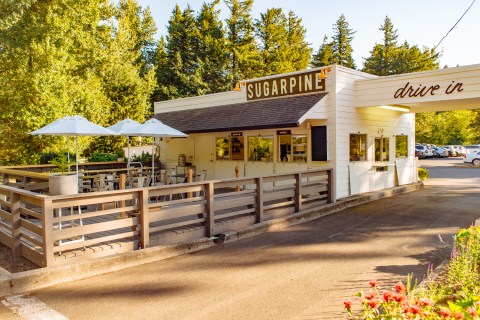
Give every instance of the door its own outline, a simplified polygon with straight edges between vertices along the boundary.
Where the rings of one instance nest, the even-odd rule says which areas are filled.
[[[208,135],[201,135],[196,137],[195,138],[195,157],[196,171],[199,172],[203,170],[207,171],[206,179],[208,180],[215,179],[214,161],[215,153],[215,141],[214,136]]]

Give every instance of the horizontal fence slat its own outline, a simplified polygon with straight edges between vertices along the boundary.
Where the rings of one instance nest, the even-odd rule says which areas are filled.
[[[294,204],[294,203],[293,199],[292,201],[287,201],[279,203],[276,203],[268,205],[264,205],[264,210],[269,210],[281,207],[292,205]]]
[[[111,241],[138,236],[140,232],[137,230],[131,231],[118,234],[111,235],[92,239],[85,240],[78,242],[63,243],[59,245],[54,247],[54,253],[69,250],[85,247],[91,246],[97,244],[105,243]]]
[[[20,194],[20,201],[24,203],[32,204],[38,207],[41,207],[43,203],[43,198],[37,197],[39,196],[32,195]]]
[[[11,222],[12,220],[12,215],[11,213],[6,211],[2,209],[0,209],[0,218],[6,220],[6,221]]]
[[[291,198],[295,197],[295,190],[293,189],[289,190],[286,190],[272,191],[264,193],[264,201],[270,201],[281,200],[287,198]]]
[[[0,228],[0,242],[11,249],[13,246],[13,239],[11,235],[11,231],[9,232],[4,228]]]
[[[201,214],[206,214],[206,203],[200,203],[194,205],[174,206],[161,208],[161,211],[150,211],[150,222],[155,222],[168,219],[179,218],[192,215]]]
[[[133,200],[138,198],[138,191],[124,194],[116,194],[100,195],[103,193],[100,193],[94,196],[93,193],[86,198],[76,197],[57,199],[53,199],[52,204],[52,208],[55,209],[69,207],[83,206],[97,204],[125,201]],[[109,193],[108,191],[104,193]]]
[[[256,203],[256,196],[254,195],[250,195],[246,196],[236,197],[227,198],[223,198],[216,200],[215,199],[214,205],[215,211],[217,211],[232,208],[243,206],[251,205],[255,205]]]
[[[0,205],[3,206],[4,206],[10,209],[11,207],[11,203],[3,200],[1,198],[0,201]]]
[[[11,233],[12,228],[11,225],[12,224],[9,224],[4,221],[0,221],[0,227],[3,228],[9,232],[7,233]]]
[[[114,214],[118,214],[126,212],[134,211],[138,211],[140,206],[136,205],[134,206],[130,206],[101,210],[90,212],[80,213],[76,213],[72,215],[63,215],[60,217],[55,217],[51,220],[55,223],[61,222],[70,221],[81,219],[85,219],[94,217],[107,215]]]
[[[138,217],[133,217],[131,218],[125,218],[117,220],[111,221],[103,222],[81,226],[70,227],[63,229],[59,229],[53,230],[53,241],[69,238],[86,235],[99,232],[106,231],[128,227],[136,226],[139,221]]]
[[[42,214],[37,212],[30,209],[21,207],[20,209],[20,213],[26,215],[31,216],[38,219],[41,219],[42,215]]]
[[[163,231],[176,228],[183,227],[195,224],[199,224],[205,222],[206,220],[206,218],[201,218],[192,220],[187,221],[179,222],[171,224],[153,227],[150,227],[150,231],[153,233],[154,232]]]
[[[35,235],[31,233],[26,232],[22,232],[21,237],[21,241],[28,242],[29,242],[36,246],[41,247],[43,246],[43,241],[42,239],[38,239],[38,237],[35,237]]]
[[[221,214],[215,217],[215,219],[216,221],[225,219],[226,218],[236,217],[241,216],[247,214],[251,214],[256,212],[256,209],[254,208],[250,208],[248,209],[240,210],[232,212],[226,213]]]
[[[255,185],[255,179],[253,178],[250,178],[246,179],[240,179],[232,181],[233,180],[227,181],[223,181],[215,182],[214,187],[215,189],[228,188],[234,188],[238,186],[249,185]]]
[[[256,190],[252,189],[244,189],[246,190],[237,191],[233,190],[232,192],[228,192],[214,195],[215,201],[224,197],[239,196],[247,194],[250,195],[256,195]]]
[[[43,254],[40,252],[27,245],[22,243],[21,245],[21,249],[22,255],[23,256],[32,262],[39,266],[44,266],[44,261]]]
[[[40,226],[35,225],[37,224],[32,223],[27,220],[23,219],[21,219],[21,227],[22,227],[37,235],[41,236],[43,234],[42,230],[44,229]]]

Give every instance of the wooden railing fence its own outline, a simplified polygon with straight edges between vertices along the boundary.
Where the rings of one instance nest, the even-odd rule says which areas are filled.
[[[87,258],[111,255],[147,247],[197,239],[201,237],[213,237],[218,234],[328,203],[333,202],[332,168],[312,171],[262,177],[207,181],[152,187],[58,196],[48,196],[9,186],[0,186],[0,241],[13,250],[14,254],[23,256],[40,266],[59,265]]]

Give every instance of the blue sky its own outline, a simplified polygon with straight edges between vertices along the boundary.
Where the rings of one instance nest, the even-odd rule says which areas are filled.
[[[357,67],[361,67],[363,63],[363,58],[368,57],[371,50],[376,42],[381,42],[382,35],[378,28],[383,22],[386,15],[390,17],[398,32],[400,42],[407,40],[412,45],[434,47],[453,26],[474,0],[403,0],[399,1],[389,0],[337,0],[333,1],[317,0],[255,0],[252,12],[252,17],[257,18],[270,7],[280,7],[286,12],[292,10],[299,17],[303,19],[303,24],[307,31],[307,40],[316,51],[323,40],[323,35],[332,36],[332,26],[341,14],[345,15],[350,27],[357,31],[353,42],[354,56]],[[470,10],[459,23],[442,42],[438,48],[443,54],[440,60],[442,66],[470,65],[480,63],[480,1],[476,1]],[[138,0],[142,7],[150,6],[151,11],[158,28],[157,37],[166,34],[166,26],[176,3],[183,9],[189,4],[196,12],[204,1],[166,0]],[[223,20],[228,16],[228,11],[222,0],[219,7]]]

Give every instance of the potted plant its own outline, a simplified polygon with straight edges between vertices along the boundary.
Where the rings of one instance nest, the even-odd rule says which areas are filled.
[[[61,154],[50,162],[57,167],[52,170],[57,173],[49,176],[49,191],[50,195],[63,195],[78,194],[78,181],[77,176],[75,172],[68,172],[70,168],[71,162],[67,161],[67,157],[65,154]]]
[[[117,156],[117,161],[120,162],[124,162],[126,159],[125,154],[123,149],[119,149],[115,152]]]

